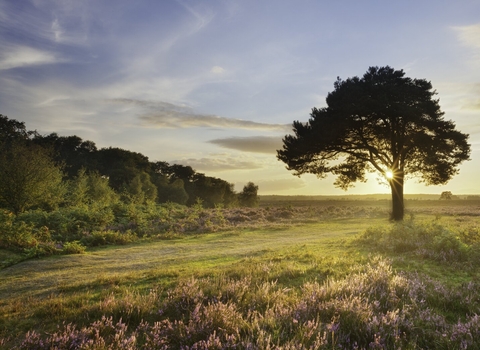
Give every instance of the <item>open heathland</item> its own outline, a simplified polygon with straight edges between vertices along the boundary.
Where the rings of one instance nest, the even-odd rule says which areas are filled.
[[[478,228],[480,206],[477,201],[407,201],[407,219],[402,223],[391,223],[387,220],[389,207],[387,201],[367,201],[316,201],[297,203],[260,202],[261,208],[212,209],[168,207],[145,221],[141,235],[130,229],[108,228],[118,241],[111,238],[110,245],[71,245],[70,250],[82,254],[26,255],[10,250],[0,250],[4,268],[0,272],[0,346],[6,349],[298,349],[480,349],[480,239]],[[92,241],[92,231],[83,235]],[[58,248],[64,251],[69,242]],[[132,236],[121,241],[122,235]]]

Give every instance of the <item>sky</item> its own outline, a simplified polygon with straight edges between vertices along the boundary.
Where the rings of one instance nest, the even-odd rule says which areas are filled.
[[[359,0],[135,0],[0,0],[0,114],[25,123],[27,129],[44,134],[55,132],[62,136],[76,135],[96,143],[97,147],[117,147],[144,154],[151,160],[192,166],[197,172],[229,181],[239,192],[249,180],[259,185],[259,194],[298,195],[316,195],[388,193],[390,189],[378,183],[375,175],[347,192],[334,187],[334,176],[319,180],[313,175],[293,176],[276,157],[276,150],[282,148],[282,137],[292,132],[291,125],[294,120],[307,121],[312,108],[326,107],[325,99],[336,79],[363,75],[370,66],[388,66],[404,70],[407,77],[431,80],[446,119],[454,121],[459,131],[470,134],[471,160],[460,165],[460,173],[444,186],[426,186],[411,178],[405,183],[405,193],[440,193],[448,190],[455,194],[480,194],[480,0],[407,0],[401,1]]]

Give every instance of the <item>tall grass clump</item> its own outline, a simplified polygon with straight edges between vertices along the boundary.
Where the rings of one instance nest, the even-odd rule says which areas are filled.
[[[74,324],[63,324],[56,332],[42,333],[30,330],[17,345],[17,349],[62,349],[73,348],[92,349],[96,348],[115,349],[428,349],[477,349],[480,342],[480,302],[476,296],[478,285],[472,283],[456,291],[434,280],[418,274],[396,273],[387,258],[371,257],[370,263],[353,266],[350,272],[343,278],[306,282],[298,288],[288,288],[273,281],[260,281],[250,276],[234,278],[223,275],[213,277],[185,279],[166,292],[151,290],[145,294],[131,293],[126,300],[109,295],[100,304],[105,316],[83,327],[78,327]],[[461,315],[451,322],[442,311],[439,300],[443,305],[462,303]]]
[[[376,226],[368,229],[358,237],[357,242],[373,250],[388,253],[401,254],[408,253],[423,259],[428,259],[439,262],[452,263],[462,263],[469,262],[474,263],[477,261],[480,244],[480,237],[472,235],[472,228],[453,229],[446,227],[435,221],[427,223],[417,223],[413,220],[402,223],[398,223],[387,226]]]

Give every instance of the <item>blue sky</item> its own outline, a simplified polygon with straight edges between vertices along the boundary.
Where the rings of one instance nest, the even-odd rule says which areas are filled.
[[[454,120],[459,130],[470,134],[472,160],[461,165],[459,174],[445,186],[425,187],[412,179],[406,182],[405,193],[439,193],[447,189],[456,194],[480,193],[480,4],[478,0],[437,1],[424,0],[407,1],[219,0],[0,0],[0,114],[25,122],[28,129],[35,129],[44,134],[76,135],[95,142],[98,147],[118,147],[146,154],[150,159],[190,165],[199,172],[235,183],[238,192],[248,180],[259,185],[261,194],[345,194],[333,186],[333,175],[319,181],[313,175],[294,177],[276,158],[276,152],[294,120],[308,121],[311,107],[325,107],[325,98],[337,77],[345,78],[364,75],[369,66],[388,66],[405,70],[408,77],[429,79],[437,91],[445,118]],[[346,193],[387,193],[389,189],[378,184],[374,176],[365,184],[360,184]]]

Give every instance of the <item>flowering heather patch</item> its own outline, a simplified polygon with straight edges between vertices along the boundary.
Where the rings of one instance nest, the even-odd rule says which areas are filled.
[[[120,311],[114,312],[116,321],[110,316],[105,316],[100,320],[80,329],[73,324],[62,325],[57,332],[50,334],[40,334],[34,331],[28,332],[18,349],[257,349],[478,349],[480,342],[480,301],[476,295],[477,286],[472,284],[458,290],[451,289],[434,280],[415,274],[396,273],[387,259],[374,256],[368,264],[355,266],[345,278],[335,280],[331,279],[321,283],[315,281],[306,283],[297,289],[286,288],[273,281],[258,282],[249,277],[235,279],[226,277],[206,278],[191,278],[180,283],[163,296],[156,291],[152,291],[143,298],[132,298],[129,304],[142,303],[139,307],[144,309],[148,303],[156,306],[154,320],[136,322]],[[444,313],[463,303],[463,317],[450,323]],[[103,304],[108,305],[113,303],[110,296]],[[113,312],[114,306],[105,307]],[[123,319],[131,319],[130,324],[126,323]],[[129,310],[135,309],[135,305],[130,305]]]

